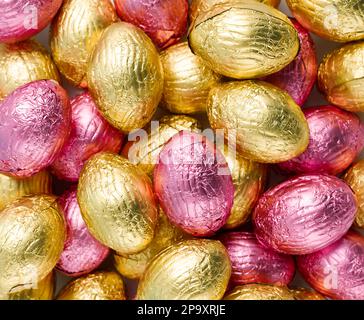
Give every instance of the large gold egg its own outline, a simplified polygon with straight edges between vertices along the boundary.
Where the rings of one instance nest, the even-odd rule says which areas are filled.
[[[108,272],[104,271],[102,272],[97,272],[86,275],[78,278],[72,281],[65,286],[58,295],[57,300],[126,300],[125,293],[124,284],[122,278],[115,272]]]
[[[228,254],[225,248],[219,241],[211,240],[186,240],[167,248],[157,255],[149,265],[139,283],[137,293],[137,299],[142,300],[217,300],[222,298],[227,287],[231,273],[231,268]]]
[[[143,31],[131,24],[123,22],[118,22],[108,27],[103,33],[93,53],[89,63],[87,76],[90,92],[104,117],[115,127],[122,131],[127,132],[144,127],[151,119],[161,99],[163,88],[163,73],[162,66],[158,52],[153,43]]]
[[[292,12],[295,18],[307,29],[326,39],[339,42],[347,42],[364,39],[364,2],[361,0],[287,0],[287,4]]]
[[[309,142],[309,130],[307,122],[301,109],[286,92],[272,85],[262,81],[243,81],[239,82],[232,82],[218,85],[211,90],[208,101],[208,116],[212,129],[224,129],[225,136],[229,143],[234,143],[236,138],[236,145],[238,153],[245,158],[264,163],[275,163],[294,158],[306,150]]]
[[[47,79],[53,79],[59,82],[60,80],[58,71],[51,57],[43,46],[35,40],[30,39],[22,42],[11,44],[0,43],[0,101],[17,88],[32,81]]]
[[[235,288],[226,296],[225,296],[224,300],[295,300],[294,294],[287,287],[283,286],[282,287],[265,284],[246,284],[248,285],[239,286]]]
[[[342,108],[353,112],[364,111],[364,41],[355,43],[348,44],[328,54],[324,59],[319,68],[318,79],[319,88],[324,94],[328,101]]]
[[[82,215],[91,234],[103,244],[122,254],[133,254],[144,250],[152,240],[157,219],[157,209],[150,179],[137,167],[124,158],[113,153],[99,153],[89,159],[81,172],[78,187],[77,196]]]
[[[202,58],[212,70],[225,76],[238,79],[248,79],[266,76],[282,69],[295,59],[299,49],[299,40],[297,32],[290,20],[281,12],[271,7],[253,0],[241,0],[228,3],[216,4],[209,10],[198,15],[190,29],[189,36],[189,43],[193,52]]]
[[[89,58],[101,35],[102,31],[110,25],[118,20],[116,12],[112,4],[109,0],[65,0],[57,16],[54,20],[51,27],[51,36],[50,40],[52,55],[62,75],[75,86],[87,87],[86,75]]]
[[[7,206],[4,210],[0,212],[0,296],[21,292],[26,289],[31,285],[37,283],[46,277],[52,270],[55,266],[62,252],[66,235],[65,224],[63,216],[60,212],[55,197],[46,195],[39,195],[30,197],[24,197]]]

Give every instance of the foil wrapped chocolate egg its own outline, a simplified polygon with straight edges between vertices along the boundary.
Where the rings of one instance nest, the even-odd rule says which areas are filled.
[[[60,179],[76,182],[79,178],[81,170],[87,160],[93,155],[101,151],[118,152],[121,147],[123,136],[120,132],[111,126],[100,114],[95,103],[89,94],[85,92],[70,100],[71,108],[71,130],[70,135],[64,145],[58,156],[51,166],[52,172]]]
[[[308,254],[319,250],[333,243],[342,237],[349,229],[354,221],[357,208],[356,198],[349,186],[340,179],[333,176],[315,174],[299,176],[288,180],[269,190],[260,198],[254,212],[253,217],[257,239],[264,244],[282,253],[297,255]]]
[[[82,215],[91,234],[103,244],[122,254],[133,254],[144,250],[151,242],[154,236],[154,232],[157,219],[157,208],[150,180],[146,174],[126,159],[115,154],[103,152],[95,155],[88,160],[81,173],[78,186],[77,196]]]
[[[286,286],[276,286],[265,284],[247,284],[245,285],[239,286],[233,289],[228,295],[224,297],[224,300],[295,300],[294,295]]]
[[[278,285],[288,285],[293,279],[295,272],[295,263],[291,256],[281,254],[259,243],[254,233],[248,232],[229,232],[220,236],[219,239],[227,249],[230,258],[232,269],[231,279],[230,280],[233,285],[241,285],[251,283],[260,283]]]
[[[154,42],[159,48],[166,48],[178,42],[185,34],[187,28],[188,8],[188,0],[115,0],[116,9],[119,16],[122,20],[133,24],[141,28]]]
[[[20,86],[36,80],[51,79],[58,81],[60,80],[58,71],[51,57],[43,46],[35,40],[29,40],[12,44],[0,43],[0,101],[13,91]]]
[[[364,39],[364,4],[362,1],[354,0],[287,0],[287,4],[294,16],[304,27],[322,37],[329,40],[339,42],[349,42]]]
[[[207,98],[210,90],[213,86],[219,83],[221,79],[219,75],[206,66],[202,59],[192,53],[187,42],[185,42],[171,47],[161,53],[161,59],[164,71],[164,87],[161,105],[171,112],[175,113],[190,114],[204,112],[206,111]]]
[[[0,105],[0,172],[13,176],[21,178],[31,176],[49,166],[57,156],[61,149],[69,134],[70,116],[70,109],[68,97],[66,91],[55,82],[51,80],[40,80],[21,86],[8,96]]]
[[[159,162],[154,169],[154,189],[163,210],[172,222],[186,232],[195,236],[211,236],[224,226],[229,216],[233,204],[234,188],[228,164],[219,150],[203,135],[181,130],[163,148],[159,156]]]
[[[123,156],[129,159],[129,161],[136,165],[150,177],[152,178],[153,174],[154,168],[158,161],[159,154],[163,147],[174,135],[183,130],[188,130],[194,132],[200,132],[202,127],[199,121],[195,118],[183,115],[165,115],[153,125],[154,121],[147,130],[147,136],[143,136],[137,141],[129,141],[124,147],[122,151]]]
[[[67,237],[65,243],[64,248],[56,267],[57,269],[66,275],[76,277],[84,274],[88,274],[100,266],[101,263],[105,260],[109,253],[109,249],[100,243],[91,236],[82,217],[79,206],[77,202],[76,190],[72,189],[66,192],[57,201],[66,221],[67,229]]]
[[[336,175],[345,170],[354,160],[359,154],[364,146],[364,126],[357,115],[332,106],[321,106],[304,109],[304,113],[308,123],[310,131],[310,142],[306,151],[299,156],[286,162],[279,164],[280,168],[285,171],[297,173],[324,173]]]
[[[316,290],[324,295],[333,299],[344,300],[364,300],[364,237],[356,232],[350,231],[341,239],[327,247],[317,252],[311,254],[298,257],[298,267],[304,279]]]
[[[122,131],[127,132],[144,127],[152,118],[161,99],[163,88],[163,71],[158,52],[152,42],[142,30],[128,23],[120,22],[108,27],[103,33],[91,56],[88,68],[87,78],[90,92],[103,116],[115,127]]]
[[[62,75],[75,86],[87,87],[86,75],[89,58],[101,35],[102,31],[110,25],[118,20],[116,12],[112,4],[109,0],[65,0],[59,13],[52,23],[51,30],[50,44],[53,57]]]
[[[290,291],[294,294],[295,300],[326,300],[324,296],[315,291],[309,290],[305,288],[295,288]]]
[[[318,64],[316,56],[315,47],[314,43],[308,31],[303,27],[294,19],[290,19],[297,30],[300,42],[300,49],[298,54],[294,60],[287,66],[280,71],[265,78],[264,80],[271,83],[280,88],[288,92],[298,105],[303,106],[310,94],[316,81],[318,69]]]
[[[121,277],[115,272],[109,272],[103,271],[86,275],[78,278],[72,281],[65,286],[61,291],[57,297],[57,300],[126,300],[125,294],[124,283]]]
[[[319,89],[325,96],[328,101],[340,107],[349,111],[356,112],[364,111],[364,41],[360,42],[349,44],[337,49],[326,55],[319,68],[318,79],[318,85]]]
[[[62,0],[8,0],[0,2],[0,42],[11,43],[18,42],[30,38],[43,30],[50,22],[55,15],[62,4]]]
[[[149,265],[138,285],[137,296],[137,300],[219,300],[223,296],[228,284],[231,272],[231,268],[228,254],[225,248],[219,241],[211,240],[187,240],[171,246],[170,246],[157,255]]]
[[[301,109],[286,92],[268,83],[261,81],[238,81],[217,85],[209,93],[207,112],[210,124],[213,129],[223,129],[226,140],[234,139],[238,153],[244,157],[258,162],[269,163],[276,163],[292,159],[305,151],[309,142],[309,130],[307,122]]]
[[[248,79],[262,77],[277,72],[293,61],[299,51],[299,41],[297,32],[290,20],[281,12],[271,7],[253,0],[242,0],[238,1],[228,2],[215,4],[211,9],[198,15],[189,31],[189,43],[193,52],[204,60],[209,67],[216,72],[225,76],[238,79]]]
[[[59,210],[55,197],[46,195],[36,195],[38,196],[25,197],[15,201],[4,209],[0,215],[0,296],[21,292],[33,284],[38,283],[48,275],[55,266],[62,252],[65,238],[65,225],[63,217]]]

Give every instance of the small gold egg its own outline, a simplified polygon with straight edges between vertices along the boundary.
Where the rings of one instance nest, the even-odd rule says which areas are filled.
[[[291,292],[294,294],[295,300],[326,300],[325,297],[318,293],[318,292],[310,290],[303,288],[296,288],[291,290]]]
[[[225,296],[224,300],[295,300],[294,295],[287,287],[283,286],[282,287],[265,284],[249,284],[245,285],[239,286],[235,288],[226,296]]]

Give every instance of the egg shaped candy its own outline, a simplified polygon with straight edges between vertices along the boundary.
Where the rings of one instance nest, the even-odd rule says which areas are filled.
[[[219,241],[211,240],[187,240],[171,246],[163,251],[151,262],[139,283],[137,293],[137,300],[218,300],[222,298],[227,287],[231,272],[231,268],[228,255],[225,248]]]
[[[290,291],[294,294],[295,300],[326,300],[324,296],[323,296],[317,292],[303,288],[295,288]]]
[[[225,296],[224,300],[295,300],[294,295],[286,286],[276,286],[265,284],[246,284],[248,285],[239,286],[235,288],[226,296]]]
[[[280,252],[295,255],[308,254],[319,250],[333,243],[342,237],[350,228],[354,220],[357,209],[357,202],[354,194],[348,185],[338,178],[333,176],[312,174],[299,176],[288,180],[269,190],[260,198],[253,215],[257,239],[264,244]]]
[[[91,157],[81,172],[78,188],[77,196],[82,215],[91,234],[103,244],[122,254],[132,254],[140,252],[148,246],[154,237],[154,231],[157,219],[157,209],[150,180],[146,174],[123,157],[110,153],[99,153]]]

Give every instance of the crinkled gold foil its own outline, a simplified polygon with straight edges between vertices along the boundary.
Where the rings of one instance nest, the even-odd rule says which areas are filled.
[[[296,288],[291,290],[291,292],[294,294],[295,300],[326,300],[325,297],[318,293],[318,292],[310,290],[303,288]]]
[[[226,296],[225,296],[224,300],[295,300],[294,295],[287,287],[283,286],[282,287],[265,284],[246,284],[248,285],[239,286],[235,288]]]

